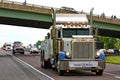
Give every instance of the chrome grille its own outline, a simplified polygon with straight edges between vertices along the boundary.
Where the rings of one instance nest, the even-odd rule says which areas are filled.
[[[73,42],[73,47],[72,45],[73,51],[73,58],[78,59],[79,58],[81,59],[86,58],[84,59],[88,58],[86,59],[90,58],[93,58],[93,54],[94,56],[93,51],[93,42]]]

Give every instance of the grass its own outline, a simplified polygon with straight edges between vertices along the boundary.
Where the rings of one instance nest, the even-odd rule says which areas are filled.
[[[120,66],[120,56],[106,56],[106,62],[108,63],[115,64],[119,64]]]

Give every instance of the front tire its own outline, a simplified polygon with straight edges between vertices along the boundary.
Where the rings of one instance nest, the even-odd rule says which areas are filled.
[[[45,68],[44,61],[41,63],[41,67],[44,68]]]
[[[41,67],[44,68],[48,68],[49,64],[48,66],[48,62],[44,61],[41,63]]]
[[[14,50],[13,49],[12,54],[15,54]]]
[[[103,70],[99,70],[98,73],[96,70],[96,73],[95,71],[96,75],[101,76],[103,74]]]
[[[59,72],[58,72],[60,76],[63,76],[64,74],[64,70],[59,70]]]
[[[66,70],[61,70],[60,67],[60,62],[58,60],[57,65],[57,71],[60,76],[63,76],[65,71]]]
[[[20,54],[24,54],[24,50],[23,52]]]

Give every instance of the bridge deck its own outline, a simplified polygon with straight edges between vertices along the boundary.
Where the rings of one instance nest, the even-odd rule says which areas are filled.
[[[31,4],[27,4],[25,5],[22,3],[15,2],[11,1],[7,1],[1,0],[0,4],[0,8],[10,9],[17,10],[25,11],[37,13],[48,14],[50,14],[51,16],[52,10],[51,12],[51,7],[41,6]],[[120,25],[120,19],[114,20],[109,18],[103,17],[105,18],[94,15],[93,17],[93,21],[101,22],[113,24]],[[75,12],[65,11],[63,10],[59,10],[56,12],[61,13],[77,13]],[[89,14],[87,15],[88,19],[90,19],[90,15]]]

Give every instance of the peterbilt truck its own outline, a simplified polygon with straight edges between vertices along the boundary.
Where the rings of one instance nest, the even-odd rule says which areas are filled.
[[[96,75],[102,75],[105,68],[105,58],[104,53],[101,53],[97,48],[97,40],[94,34],[93,29],[88,23],[89,23],[87,19],[86,14],[58,14],[54,13],[53,16],[53,24],[50,28],[50,33],[48,33],[46,38],[41,44],[41,67],[44,68],[51,68],[59,73],[59,75],[64,75],[64,73],[66,73],[70,72],[74,70],[82,70],[91,71],[96,73]]]

